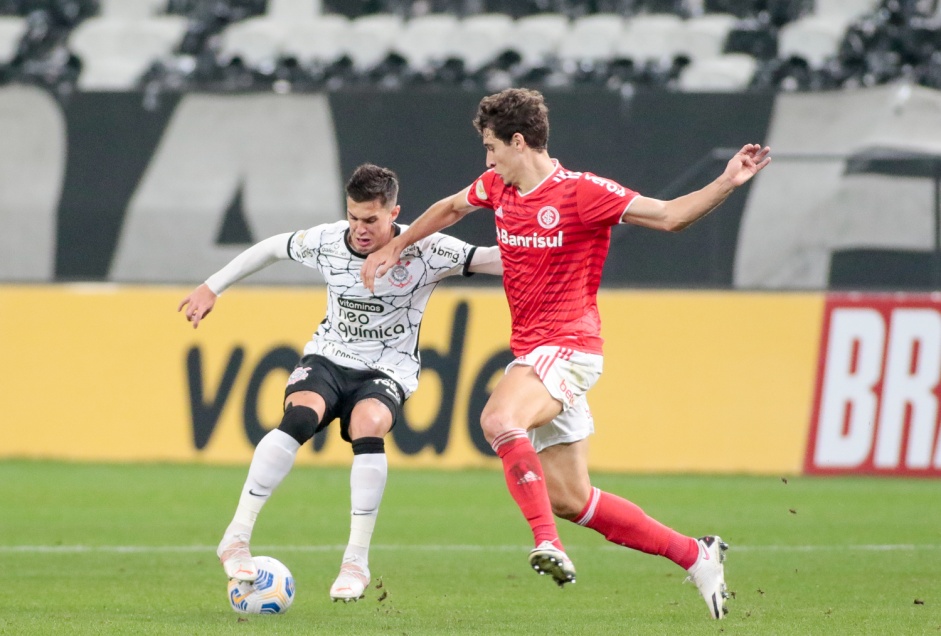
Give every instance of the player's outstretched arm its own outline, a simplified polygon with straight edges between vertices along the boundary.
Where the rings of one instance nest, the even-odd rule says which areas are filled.
[[[236,282],[278,261],[289,259],[288,246],[292,233],[283,233],[264,240],[243,251],[225,266],[210,277],[180,302],[178,312],[186,307],[185,317],[197,328],[199,323],[212,309],[219,294]]]
[[[746,144],[729,160],[723,173],[711,183],[701,189],[668,201],[639,196],[633,200],[621,218],[621,223],[630,223],[650,228],[674,232],[682,230],[709,213],[724,202],[733,191],[747,182],[771,162],[770,148],[755,144]]]
[[[475,208],[467,203],[468,187],[460,192],[434,203],[401,234],[395,237],[383,247],[368,255],[361,269],[361,276],[365,287],[371,292],[375,292],[375,279],[381,277],[398,262],[402,252],[408,246],[417,241],[454,224]]]

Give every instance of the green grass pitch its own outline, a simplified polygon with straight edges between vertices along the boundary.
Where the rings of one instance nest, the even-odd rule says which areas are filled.
[[[578,569],[578,584],[561,589],[528,569],[529,531],[496,471],[391,470],[373,544],[371,564],[374,583],[358,604],[330,603],[327,592],[336,573],[348,531],[348,473],[347,469],[297,467],[274,495],[258,521],[253,541],[254,553],[276,556],[291,568],[298,584],[296,601],[287,615],[240,617],[229,608],[225,595],[226,581],[213,550],[234,508],[247,468],[192,465],[100,465],[6,460],[0,463],[0,552],[4,574],[0,592],[0,634],[193,634],[493,635],[712,634],[940,634],[941,628],[941,488],[936,481],[906,479],[715,476],[595,475],[595,485],[632,499],[662,521],[687,534],[719,533],[731,544],[725,573],[734,596],[726,621],[712,622],[700,597],[681,570],[666,560],[614,547],[593,531],[560,521],[561,536]]]

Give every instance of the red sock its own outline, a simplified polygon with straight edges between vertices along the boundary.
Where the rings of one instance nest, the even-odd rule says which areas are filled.
[[[663,556],[687,570],[695,563],[699,553],[699,546],[695,539],[682,535],[645,514],[636,504],[593,487],[591,497],[575,522],[592,529],[603,535],[608,541],[643,552]]]
[[[502,461],[506,482],[510,493],[528,522],[534,534],[535,545],[539,545],[544,541],[549,541],[556,545],[559,549],[563,549],[557,531],[540,461],[531,443],[522,429],[512,429],[496,437],[492,443],[493,448]]]

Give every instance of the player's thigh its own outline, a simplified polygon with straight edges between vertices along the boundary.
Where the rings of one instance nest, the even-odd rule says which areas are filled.
[[[546,484],[554,513],[563,518],[573,520],[579,515],[591,494],[591,484],[588,469],[588,440],[584,439],[573,443],[559,444],[547,448],[538,453],[543,468]]]
[[[318,419],[322,421],[327,408],[324,398],[319,394],[315,392],[302,390],[291,393],[285,397],[284,407],[286,411],[289,405],[298,406],[305,406],[310,408],[317,413]]]
[[[484,408],[481,417],[481,424],[486,437],[489,441],[506,430],[517,428],[527,430],[535,426],[540,426],[550,421],[562,411],[562,403],[553,398],[531,366],[518,365],[510,368],[498,382]]]
[[[285,410],[289,404],[308,407],[316,411],[321,427],[329,423],[335,416],[334,412],[342,394],[343,369],[326,358],[316,355],[306,355],[298,362],[287,381],[284,402]]]
[[[354,440],[364,437],[384,437],[392,428],[394,421],[394,415],[390,410],[389,406],[380,399],[370,397],[358,401],[353,408],[350,416],[349,431],[349,437]]]

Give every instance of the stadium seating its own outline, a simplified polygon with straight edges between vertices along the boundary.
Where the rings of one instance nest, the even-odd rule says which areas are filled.
[[[415,17],[407,21],[402,28],[401,33],[391,44],[391,50],[401,56],[414,73],[432,74],[450,56],[458,40],[458,18],[452,14],[436,13]]]
[[[287,34],[289,23],[264,16],[258,16],[232,24],[221,34],[219,58],[221,64],[228,65],[236,58],[248,68],[263,71],[273,69],[281,54],[283,41]]]
[[[607,71],[607,64],[614,56],[617,43],[622,41],[624,33],[624,17],[618,14],[604,13],[583,16],[572,21],[570,28],[563,36],[557,52],[559,68],[562,72],[579,80],[585,79],[603,82]]]
[[[819,69],[829,60],[836,56],[847,29],[854,20],[875,9],[874,2],[870,0],[816,0],[813,12],[783,26],[780,31],[779,40],[779,55],[787,59],[797,58],[804,61],[813,69]]]
[[[528,70],[534,68],[547,66],[556,56],[561,42],[569,28],[569,18],[563,14],[555,13],[541,13],[520,17],[515,21],[513,32],[510,36],[511,47],[520,57],[520,64]]]
[[[345,45],[347,34],[350,28],[350,21],[347,17],[337,14],[332,14],[291,22],[287,27],[281,44],[283,56],[293,57],[299,65],[313,73],[322,73],[324,69],[338,62],[346,53]]]
[[[505,14],[488,13],[464,17],[461,21],[452,48],[452,55],[461,61],[466,73],[472,75],[478,72],[487,65],[495,61],[499,56],[512,47],[512,35],[515,27],[512,18]]]
[[[757,60],[751,56],[739,53],[735,53],[693,60],[681,70],[678,80],[678,89],[689,92],[713,92],[728,91],[732,92],[747,90],[751,84],[758,65]]]
[[[735,15],[715,13],[690,18],[684,21],[677,45],[678,52],[693,60],[719,56],[724,50],[730,33],[739,20]]]
[[[314,17],[322,14],[322,6],[320,0],[267,0],[267,4],[265,14],[270,18],[287,22],[308,20]]]
[[[614,52],[616,43],[621,39],[624,27],[624,18],[620,14],[591,14],[576,19],[571,23],[571,27],[564,35],[558,50],[558,56],[563,62],[586,63],[610,59]]]
[[[83,90],[125,90],[146,85],[161,90],[270,88],[277,79],[285,79],[296,91],[378,83],[390,89],[417,83],[458,83],[469,88],[505,83],[560,87],[589,82],[615,89],[634,83],[698,90],[817,90],[889,82],[903,76],[928,86],[941,86],[941,0],[519,0],[91,0],[0,0],[0,81],[37,81],[67,91],[70,83]]]
[[[350,29],[347,34],[346,53],[352,61],[354,69],[361,73],[367,73],[376,69],[387,57],[393,49],[393,43],[404,30],[405,21],[399,15],[378,13],[359,17],[352,20]]]
[[[11,63],[18,53],[22,42],[28,31],[27,19],[16,16],[0,16],[0,64],[7,64]]]
[[[679,52],[684,25],[681,17],[674,14],[661,13],[657,14],[638,15],[627,20],[623,35],[615,44],[614,58],[622,61],[622,80],[635,81],[645,77],[645,83],[662,84],[669,80],[672,75],[675,59]]]
[[[165,0],[99,0],[100,8],[100,16],[107,18],[120,18],[134,20],[146,19],[160,14],[163,10],[166,4]]]
[[[126,90],[134,87],[143,73],[157,60],[172,53],[182,40],[186,29],[186,20],[178,16],[142,17],[103,17],[89,19],[79,24],[72,32],[68,40],[69,49],[82,60],[82,70],[78,80],[78,88],[86,90]]]

